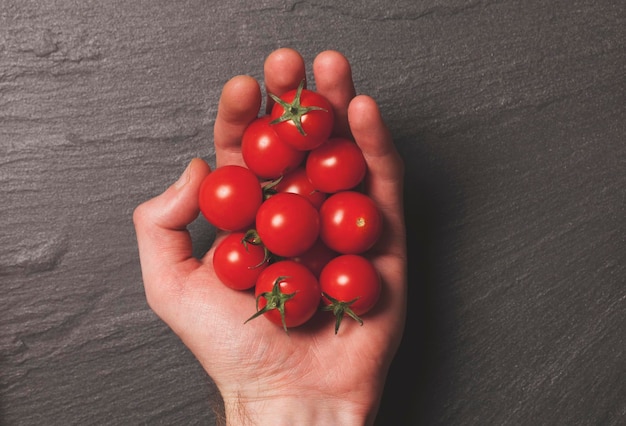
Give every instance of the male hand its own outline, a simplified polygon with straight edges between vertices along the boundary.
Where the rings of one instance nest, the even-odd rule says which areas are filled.
[[[211,171],[207,163],[199,159],[192,160],[180,179],[160,195],[138,206],[134,215],[141,265],[147,300],[150,306],[194,354],[219,389],[224,401],[226,419],[229,424],[370,424],[374,421],[389,366],[400,342],[404,326],[406,306],[406,241],[403,208],[403,165],[375,101],[366,95],[355,96],[350,65],[344,56],[335,51],[325,51],[316,56],[312,67],[317,90],[333,104],[336,121],[334,135],[352,137],[362,150],[368,166],[365,191],[380,206],[384,219],[383,237],[367,255],[381,274],[383,285],[381,298],[374,310],[363,316],[364,326],[348,319],[344,320],[338,335],[334,333],[334,315],[317,314],[314,320],[289,332],[262,318],[243,324],[255,311],[254,293],[234,291],[219,283],[212,266],[213,246],[202,259],[193,258],[191,239],[186,227],[199,215],[198,194],[201,182]],[[244,164],[241,155],[241,139],[245,128],[259,114],[262,98],[259,82],[249,76],[236,76],[225,84],[219,103],[214,134],[217,167],[229,164]],[[278,95],[295,88],[305,76],[305,63],[298,52],[284,48],[269,54],[264,66],[266,92]],[[224,236],[218,232],[216,243]]]

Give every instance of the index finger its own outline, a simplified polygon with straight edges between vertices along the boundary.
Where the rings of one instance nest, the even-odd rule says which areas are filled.
[[[220,99],[214,129],[214,142],[217,167],[228,164],[236,164],[243,165],[241,154],[241,138],[245,129],[258,115],[261,103],[261,91],[258,83],[253,77],[241,75],[232,78],[224,85]]]

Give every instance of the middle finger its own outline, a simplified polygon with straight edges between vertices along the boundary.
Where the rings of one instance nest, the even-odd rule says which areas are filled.
[[[269,97],[269,93],[279,96],[290,90],[297,88],[301,81],[306,78],[305,65],[302,56],[295,50],[288,48],[281,48],[271,53],[267,58],[264,64],[265,83],[267,95],[266,113],[270,113],[275,102]]]

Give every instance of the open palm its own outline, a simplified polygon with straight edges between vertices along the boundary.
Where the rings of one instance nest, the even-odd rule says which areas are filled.
[[[377,203],[384,215],[384,234],[368,255],[380,273],[383,281],[383,294],[375,309],[363,317],[364,327],[349,319],[343,321],[339,334],[334,334],[334,316],[318,314],[309,323],[288,332],[261,317],[243,324],[255,311],[254,294],[235,291],[220,284],[212,268],[213,247],[201,260],[193,257],[190,237],[186,228],[198,215],[198,192],[201,181],[211,170],[204,160],[194,159],[178,181],[162,194],[144,203],[135,210],[134,216],[146,295],[149,305],[177,334],[194,354],[218,387],[224,400],[227,417],[230,423],[280,423],[281,416],[321,421],[322,416],[332,416],[337,423],[358,418],[371,423],[377,409],[388,368],[400,342],[405,318],[406,282],[406,248],[402,200],[402,163],[374,100],[366,96],[356,96],[349,62],[339,52],[327,51],[319,54],[312,65],[317,91],[327,97],[333,106],[336,119],[334,134],[352,137],[361,148],[368,164],[366,191]],[[243,164],[240,145],[244,128],[258,115],[262,101],[260,84],[249,76],[236,76],[225,85],[220,100],[214,131],[217,167],[228,164]],[[298,52],[290,49],[279,49],[268,56],[264,67],[266,92],[278,95],[295,88],[305,76],[305,64]],[[267,99],[267,109],[273,103]]]

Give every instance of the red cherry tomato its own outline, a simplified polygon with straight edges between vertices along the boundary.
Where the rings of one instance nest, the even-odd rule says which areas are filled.
[[[319,214],[310,202],[300,195],[291,193],[279,193],[272,196],[263,203],[258,210],[256,217],[256,230],[263,245],[272,253],[279,256],[288,257],[298,256],[311,248],[318,238],[319,234]]]
[[[367,251],[376,243],[382,232],[382,216],[374,201],[366,195],[355,191],[343,191],[332,195],[326,200],[320,209],[320,237],[329,248],[343,254],[357,254]]]
[[[283,327],[286,332],[288,328],[300,326],[313,317],[319,307],[321,296],[319,284],[315,276],[304,266],[291,260],[283,260],[270,265],[262,271],[256,283],[255,292],[257,299],[257,311],[248,321],[262,315],[273,323]]]
[[[322,270],[330,260],[337,256],[338,254],[326,246],[319,238],[316,243],[311,248],[301,255],[290,259],[293,260],[304,265],[312,271],[316,277],[319,277]]]
[[[227,165],[218,168],[211,172],[202,182],[199,193],[199,207],[206,219],[212,224],[218,228],[229,231],[236,231],[245,229],[254,223],[256,213],[263,200],[262,190],[258,180],[254,173],[245,167],[234,165]]]
[[[274,188],[275,191],[279,192],[296,193],[308,199],[318,210],[326,198],[328,194],[316,190],[308,178],[306,171],[304,167],[299,167],[287,174],[286,174]]]
[[[213,256],[213,265],[216,275],[224,285],[236,290],[247,290],[254,286],[259,275],[267,266],[266,252],[262,246],[250,244],[245,239],[246,234],[243,232],[235,232],[227,235],[216,247]]]
[[[365,175],[367,167],[361,150],[356,143],[351,140],[344,138],[332,138],[317,148],[313,149],[309,154],[306,161],[306,173],[313,186],[318,190],[327,193],[333,193],[354,188],[361,182]]]
[[[263,179],[275,179],[294,169],[304,161],[305,152],[297,150],[282,140],[276,133],[273,127],[269,124],[271,119],[269,115],[258,118],[251,122],[245,130],[242,139],[241,146],[243,159],[248,168],[254,172],[257,176]]]
[[[364,323],[359,316],[365,314],[373,308],[379,299],[381,291],[381,281],[377,271],[370,261],[359,255],[341,255],[330,261],[324,268],[320,276],[320,285],[323,296],[324,310],[332,311],[336,315],[335,332],[336,334],[345,313],[362,325]]]
[[[272,99],[276,102],[271,111],[272,124],[277,134],[285,141],[299,150],[310,150],[322,144],[330,137],[334,123],[334,115],[332,106],[326,98],[317,92],[304,89],[304,79],[298,89],[288,91],[279,97],[271,95]]]

